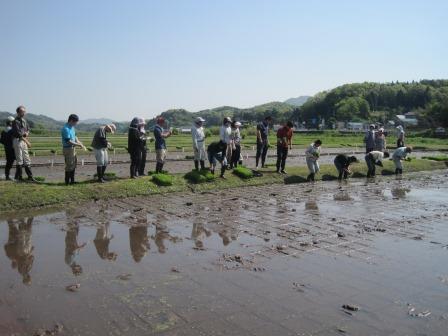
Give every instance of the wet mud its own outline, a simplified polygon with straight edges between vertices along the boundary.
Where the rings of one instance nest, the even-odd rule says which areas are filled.
[[[78,204],[46,214],[22,212],[0,220],[0,242],[3,248],[0,258],[0,335],[341,335],[445,335],[448,328],[448,185],[446,173],[436,172],[429,174],[407,174],[401,179],[378,177],[372,181],[331,182],[297,185],[277,185],[193,194],[177,194]]]

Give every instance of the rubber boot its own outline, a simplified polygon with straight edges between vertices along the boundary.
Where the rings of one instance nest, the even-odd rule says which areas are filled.
[[[97,180],[99,183],[103,183],[104,181],[102,177],[103,173],[102,175],[102,166],[97,166]]]
[[[399,174],[399,170],[397,167],[395,170],[395,174],[398,175]]]
[[[65,171],[65,185],[69,185],[70,179],[70,172]]]
[[[194,160],[194,164],[196,172],[199,168],[199,162],[196,160]]]
[[[201,170],[204,170],[205,168],[205,164],[204,160],[200,160],[200,164]]]
[[[17,165],[16,168],[16,172],[15,176],[16,180],[21,181],[23,180],[22,171],[22,167],[19,165]]]
[[[403,170],[401,169],[399,169],[399,174],[403,174]]]
[[[29,181],[36,182],[36,181],[33,177],[33,175],[30,167],[28,166],[24,166],[24,169],[27,175]]]
[[[159,172],[160,173],[164,172],[163,171],[163,169],[164,163],[160,163]]]
[[[227,167],[226,166],[222,166],[221,168],[221,172],[220,176],[221,178],[225,178],[224,174],[226,170]]]
[[[8,166],[9,167],[5,167],[5,178],[6,180],[10,180],[10,167]]]
[[[71,185],[75,184],[75,170],[72,170],[70,173],[70,184],[73,184]]]
[[[131,165],[130,168],[130,178],[133,179],[135,178],[135,170],[133,165]]]
[[[161,171],[161,165],[158,161],[156,164],[156,168],[155,172],[158,173],[162,172]]]
[[[107,181],[107,178],[105,177],[105,173],[107,166],[103,166],[101,167],[102,171],[102,179],[103,181]]]

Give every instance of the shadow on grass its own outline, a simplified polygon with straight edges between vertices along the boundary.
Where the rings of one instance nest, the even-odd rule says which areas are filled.
[[[387,169],[383,169],[381,173],[381,175],[386,176],[394,175],[395,173],[394,171]]]
[[[366,176],[366,174],[358,172],[354,172],[351,177],[354,178],[365,178]]]
[[[302,183],[307,182],[306,178],[305,178],[301,176],[296,175],[292,175],[284,178],[284,183],[287,184],[291,184]]]

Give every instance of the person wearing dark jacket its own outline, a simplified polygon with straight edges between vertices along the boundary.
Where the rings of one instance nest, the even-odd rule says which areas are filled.
[[[2,131],[0,139],[0,143],[3,144],[6,158],[5,171],[5,179],[10,181],[10,171],[12,167],[15,160],[15,155],[13,146],[13,142],[12,123],[15,117],[9,116],[6,121],[6,128]],[[17,174],[16,177],[17,179]]]
[[[348,156],[344,154],[340,154],[335,157],[334,162],[339,174],[338,177],[339,182],[343,179],[347,179],[348,175],[350,172],[349,166],[353,163],[359,162],[355,156]]]
[[[224,154],[227,147],[227,144],[221,141],[218,142],[213,142],[208,146],[207,150],[208,158],[210,165],[210,170],[212,174],[214,174],[217,162],[218,160],[221,164],[221,172],[220,177],[225,179],[224,174],[227,167],[227,162],[226,155]]]
[[[141,162],[142,154],[142,149],[144,145],[144,137],[141,133],[139,129],[143,124],[144,126],[144,119],[135,117],[131,122],[128,133],[128,151],[130,155],[131,162],[130,171],[130,177],[135,179],[138,175],[138,170],[140,166]]]
[[[30,129],[27,122],[24,118],[26,113],[26,108],[23,106],[19,106],[16,110],[17,116],[12,124],[13,146],[15,154],[17,171],[16,172],[17,180],[22,181],[22,166],[25,171],[28,177],[28,181],[37,182],[33,177],[31,169],[31,162],[28,150],[31,145],[29,138]]]
[[[103,183],[104,179],[105,171],[109,162],[108,150],[112,145],[107,139],[107,133],[114,133],[117,127],[113,124],[103,126],[99,127],[95,133],[91,145],[94,150],[96,160],[97,164],[97,176],[98,182]]]

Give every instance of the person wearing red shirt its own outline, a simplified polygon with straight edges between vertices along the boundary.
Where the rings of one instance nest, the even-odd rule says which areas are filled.
[[[286,159],[288,155],[288,149],[292,149],[293,124],[290,120],[286,124],[277,131],[277,158],[276,169],[278,173],[286,174],[285,169]]]

